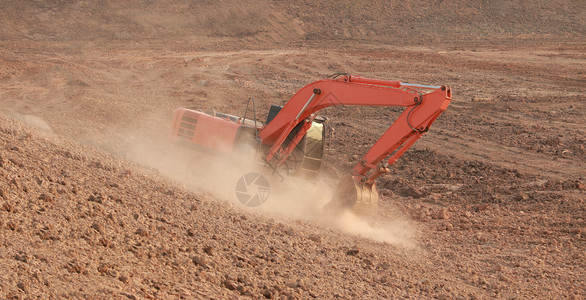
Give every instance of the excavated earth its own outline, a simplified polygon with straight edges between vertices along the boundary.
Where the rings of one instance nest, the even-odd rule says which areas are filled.
[[[60,298],[167,299],[219,298],[468,299],[584,299],[586,288],[585,185],[586,83],[585,3],[578,1],[413,1],[256,1],[252,4],[242,1],[26,1],[6,0],[0,4],[0,299]],[[383,107],[340,107],[323,110],[334,130],[320,179],[303,185],[271,186],[271,198],[258,209],[246,208],[234,199],[234,179],[241,174],[233,158],[217,157],[170,145],[167,135],[173,110],[180,106],[242,115],[249,97],[255,98],[260,121],[265,120],[270,104],[284,104],[300,87],[339,71],[370,77],[453,87],[453,102],[432,127],[378,182],[381,204],[374,216],[327,216],[319,208],[337,181],[352,168],[401,110]]]

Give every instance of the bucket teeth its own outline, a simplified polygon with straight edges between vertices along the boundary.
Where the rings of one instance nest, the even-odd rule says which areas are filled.
[[[340,180],[337,188],[330,202],[326,205],[326,209],[335,212],[339,212],[343,210],[348,209],[358,214],[365,215],[372,214],[375,210],[378,204],[379,196],[375,184],[371,185],[364,185],[358,184],[350,175]]]

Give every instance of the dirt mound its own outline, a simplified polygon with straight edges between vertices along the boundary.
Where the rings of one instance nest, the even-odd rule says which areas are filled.
[[[82,147],[54,137],[42,137],[29,128],[0,117],[0,178],[0,233],[0,264],[5,272],[0,284],[1,298],[12,298],[41,296],[66,297],[158,297],[167,298],[172,296],[216,298],[243,295],[254,297],[326,297],[336,294],[347,299],[365,294],[377,298],[395,294],[399,283],[388,280],[386,270],[398,262],[390,255],[399,251],[388,244],[368,241],[313,225],[295,222],[289,225],[242,211],[209,196],[193,194],[179,189],[156,174],[90,148]],[[333,262],[316,269],[316,260]],[[364,283],[357,287],[356,277],[363,278]]]
[[[568,0],[553,3],[549,1],[476,1],[459,0],[430,2],[417,0],[405,1],[318,1],[310,0],[290,2],[286,1],[256,1],[252,3],[239,0],[207,1],[130,1],[40,1],[34,2],[4,1],[1,19],[0,37],[5,41],[22,38],[37,41],[94,43],[97,48],[103,43],[125,44],[130,41],[177,47],[216,48],[220,45],[234,50],[244,45],[250,47],[268,49],[276,45],[281,46],[307,44],[322,47],[321,43],[335,43],[342,46],[346,41],[403,45],[424,45],[430,42],[457,46],[463,38],[467,44],[486,45],[504,43],[514,44],[521,40],[528,42],[536,37],[554,40],[571,40],[580,41],[584,35],[584,5],[580,2]],[[211,41],[203,41],[200,37],[208,37]]]
[[[455,207],[451,204],[463,195],[442,196],[446,190],[456,191],[461,187],[440,186],[430,189],[436,197],[395,203],[419,222],[426,233],[418,243],[400,246],[394,243],[377,242],[377,232],[367,235],[369,239],[342,233],[326,226],[289,219],[274,220],[238,209],[209,195],[188,193],[151,170],[131,164],[97,150],[71,143],[46,132],[39,132],[0,116],[0,238],[0,265],[4,271],[0,284],[1,298],[51,297],[206,298],[249,296],[254,298],[305,297],[329,298],[464,297],[504,297],[518,293],[538,296],[580,295],[584,282],[571,282],[576,273],[559,273],[557,269],[569,260],[581,266],[582,227],[563,226],[563,214],[580,216],[577,198],[538,198],[523,193],[515,200],[524,211],[518,211],[502,202],[466,201]],[[363,233],[360,226],[370,226],[353,216],[345,216],[340,221],[350,232]],[[550,290],[525,290],[520,278],[538,283],[548,279]],[[585,189],[582,182],[558,185],[549,182],[543,185],[546,190]],[[491,167],[472,163],[465,171],[474,174],[490,172]],[[545,216],[542,211],[561,206],[567,207],[557,215]],[[388,206],[383,204],[383,216],[397,218]],[[379,231],[392,230],[405,231],[406,227],[384,228],[384,222],[378,225]],[[431,153],[417,153],[405,161],[416,162],[415,157]],[[546,223],[548,230],[542,232],[534,230]],[[465,253],[466,259],[450,260]],[[475,199],[487,197],[465,193]]]
[[[297,1],[295,6],[289,7],[289,13],[298,12],[307,26],[308,38],[318,41],[325,39],[360,40],[413,44],[440,43],[457,43],[461,39],[472,39],[479,43],[485,43],[487,37],[510,41],[527,35],[584,36],[583,5],[573,1],[555,4],[547,1],[462,1],[458,0],[446,1],[349,1]],[[300,9],[304,7],[311,7],[311,9]]]

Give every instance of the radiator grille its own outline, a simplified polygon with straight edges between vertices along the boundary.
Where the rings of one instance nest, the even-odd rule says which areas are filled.
[[[186,116],[183,116],[181,120],[180,127],[178,130],[178,136],[187,139],[193,139],[194,135],[194,133],[197,123],[197,118],[190,117]]]

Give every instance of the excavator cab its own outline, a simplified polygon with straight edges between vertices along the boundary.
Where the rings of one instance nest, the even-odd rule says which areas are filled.
[[[317,177],[322,165],[322,162],[325,157],[325,147],[327,135],[327,118],[317,115],[313,119],[309,128],[305,134],[301,139],[294,147],[290,155],[279,168],[288,176],[292,175],[305,178],[313,178]],[[289,134],[283,143],[284,148],[288,147],[301,130],[303,124],[299,123]],[[275,105],[271,105],[267,119],[265,124],[269,124],[273,119],[281,110],[284,106]],[[264,150],[269,150],[267,145]]]

